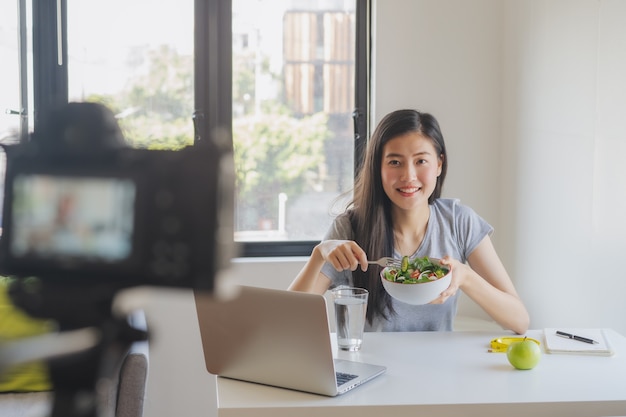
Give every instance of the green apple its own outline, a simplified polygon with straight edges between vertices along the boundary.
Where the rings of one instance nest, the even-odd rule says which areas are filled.
[[[525,337],[523,340],[511,343],[507,349],[507,357],[512,366],[521,370],[528,370],[534,368],[539,363],[541,356],[541,351],[539,346],[536,342]]]

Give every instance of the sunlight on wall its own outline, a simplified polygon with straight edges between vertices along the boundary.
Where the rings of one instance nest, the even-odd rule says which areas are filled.
[[[532,327],[565,326],[611,327],[623,334],[626,330],[623,296],[626,286],[623,274],[615,265],[626,245],[626,219],[623,215],[626,208],[626,168],[619,158],[624,154],[626,130],[620,120],[625,111],[626,31],[621,23],[626,16],[626,5],[616,1],[576,2],[547,0],[529,3],[511,2],[507,3],[507,49],[519,52],[506,56],[508,75],[505,86],[505,121],[504,136],[509,138],[505,155],[514,169],[502,197],[511,199],[508,207],[513,211],[510,243],[514,252],[512,274],[517,277],[517,285],[531,312]],[[574,303],[561,300],[585,300]]]

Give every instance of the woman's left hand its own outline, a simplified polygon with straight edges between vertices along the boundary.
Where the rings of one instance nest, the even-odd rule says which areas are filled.
[[[448,298],[453,297],[457,292],[460,288],[464,275],[466,271],[463,269],[469,268],[469,266],[460,262],[457,260],[449,256],[444,256],[440,261],[441,264],[446,266],[450,268],[452,276],[450,284],[448,288],[441,293],[439,297],[432,301],[431,304],[442,304],[446,302]]]

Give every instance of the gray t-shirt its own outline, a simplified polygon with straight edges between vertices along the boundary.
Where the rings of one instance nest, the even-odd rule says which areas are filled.
[[[424,238],[418,250],[410,258],[427,256],[437,258],[441,258],[448,255],[464,263],[475,248],[485,237],[493,232],[493,228],[469,207],[461,204],[458,199],[445,199],[439,198],[430,207],[430,216]],[[397,314],[386,320],[381,317],[374,318],[373,323],[366,323],[366,331],[452,331],[452,323],[456,312],[459,293],[443,304],[411,305],[392,299],[393,307]],[[340,215],[335,220],[323,240],[337,239],[344,240],[353,240],[353,232],[347,215]],[[352,271],[338,272],[327,262],[320,271],[331,280],[331,289],[340,285],[352,285]],[[402,255],[394,250],[393,256],[398,258]]]

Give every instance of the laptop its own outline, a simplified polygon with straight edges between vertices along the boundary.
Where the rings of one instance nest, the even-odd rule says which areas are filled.
[[[198,292],[194,294],[206,367],[211,374],[229,378],[329,396],[340,395],[383,373],[387,369],[382,366],[338,359],[334,359],[325,300],[322,295],[246,286],[240,286],[236,297],[225,301],[217,301],[209,294]]]

